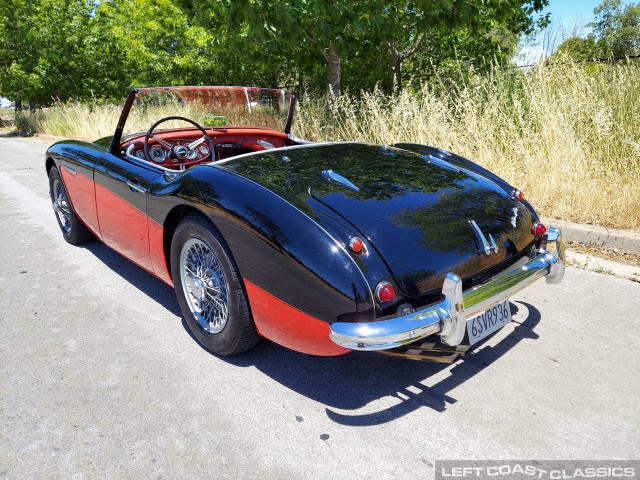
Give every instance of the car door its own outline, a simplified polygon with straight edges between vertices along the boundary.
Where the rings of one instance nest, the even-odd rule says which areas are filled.
[[[147,197],[151,183],[161,175],[157,169],[107,153],[97,162],[94,176],[96,201],[98,219],[103,240],[106,244],[150,272],[154,273],[153,265],[150,258],[148,220],[146,211],[147,203]]]

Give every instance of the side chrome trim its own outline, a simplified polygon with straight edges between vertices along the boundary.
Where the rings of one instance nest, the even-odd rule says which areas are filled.
[[[314,144],[318,142],[309,141],[299,138],[291,134],[289,134],[287,135],[289,140],[297,143],[302,145],[305,144]]]
[[[67,166],[68,165],[61,165],[62,169],[63,168],[70,173],[75,176],[77,173],[77,171],[76,170],[72,168]]]
[[[548,284],[555,284],[561,281],[565,272],[564,249],[561,230],[551,227],[547,235],[547,249],[540,252],[538,256],[502,275],[463,293],[461,288],[462,282],[459,276],[452,273],[447,274],[443,287],[443,300],[439,303],[405,316],[367,323],[358,323],[336,322],[330,325],[330,339],[340,346],[354,350],[386,350],[410,343],[436,333],[440,334],[442,342],[451,346],[459,345],[464,337],[466,329],[466,320],[482,312],[491,306],[508,298],[544,276]]]
[[[440,158],[436,157],[432,155],[423,155],[422,158],[429,163],[430,163],[445,169],[454,171],[459,173],[460,169],[459,168]]]

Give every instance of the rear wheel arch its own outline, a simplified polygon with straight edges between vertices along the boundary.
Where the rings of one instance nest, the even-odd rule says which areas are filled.
[[[54,161],[52,157],[48,157],[46,160],[45,165],[47,176],[49,175],[52,168],[56,166]]]
[[[170,275],[172,274],[170,256],[172,240],[176,229],[182,219],[189,215],[198,215],[212,223],[213,226],[217,228],[214,222],[205,213],[198,209],[189,205],[178,205],[171,210],[165,218],[163,225],[163,249],[166,266]]]

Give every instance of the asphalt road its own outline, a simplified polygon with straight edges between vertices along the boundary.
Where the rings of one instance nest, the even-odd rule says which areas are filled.
[[[47,144],[35,140],[0,137],[0,418],[0,478],[160,478],[433,478],[435,459],[640,459],[640,284],[569,267],[562,285],[538,283],[512,299],[516,319],[473,354],[452,366],[406,361],[361,352],[329,359],[298,354],[267,341],[242,356],[223,358],[206,353],[187,333],[172,289],[96,241],[78,248],[64,242],[51,209],[43,159]]]

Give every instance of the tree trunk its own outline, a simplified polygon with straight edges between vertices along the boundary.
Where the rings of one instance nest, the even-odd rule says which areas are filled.
[[[31,113],[35,113],[36,109],[36,105],[35,102],[31,101],[29,101],[29,111],[30,109]]]
[[[336,53],[332,44],[331,43],[326,51],[327,55],[326,56],[328,64],[329,73],[328,84],[328,90],[332,93],[334,98],[337,99],[339,98],[341,93],[340,66],[340,57]]]
[[[298,69],[298,85],[299,83],[298,90],[298,96],[300,97],[304,96],[305,93],[304,88],[304,79],[303,74],[301,69]]]
[[[14,109],[15,113],[16,113],[22,110],[22,104],[21,100],[16,100],[14,103]]]
[[[404,61],[401,56],[398,55],[394,60],[394,63],[392,69],[393,75],[394,89],[395,93],[400,93],[402,90],[402,66]]]

